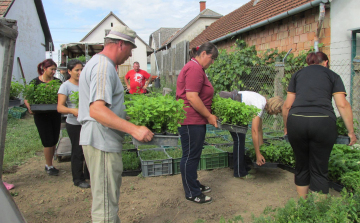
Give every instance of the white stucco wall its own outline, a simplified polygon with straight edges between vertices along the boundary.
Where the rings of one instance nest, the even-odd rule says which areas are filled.
[[[113,26],[120,25],[122,25],[121,24],[118,19],[117,20],[114,16],[110,15],[103,23],[99,25],[96,30],[95,30],[86,38],[81,42],[102,43],[104,42],[105,32],[106,29],[111,29],[111,23],[113,23]],[[132,69],[132,63],[137,60],[140,64],[141,69],[147,70],[147,63],[146,46],[142,41],[137,38],[135,39],[135,43],[138,47],[132,51],[132,57],[131,57],[122,65],[127,66],[129,66],[129,64]],[[120,72],[120,75],[122,75],[122,72]]]
[[[19,62],[18,64],[17,57],[20,58],[22,67],[24,72],[27,83],[34,78],[38,76],[37,71],[37,65],[45,59],[45,54],[46,48],[41,44],[45,44],[45,39],[38,15],[36,9],[34,1],[24,0],[16,0],[13,4],[5,18],[17,20],[18,31],[19,33],[16,42],[15,54],[14,58],[13,73],[12,72],[13,79],[20,80],[22,77]]]
[[[347,92],[350,93],[351,67],[351,31],[347,30],[360,27],[360,21],[358,17],[360,10],[360,0],[333,0],[330,5],[331,29],[330,62],[331,69],[340,75],[344,83]],[[357,41],[357,55],[360,55],[360,34],[358,34]],[[348,98],[349,100],[349,93]]]
[[[206,26],[210,26],[211,24],[217,20],[218,19],[204,18],[199,18],[198,20],[189,27],[183,32],[175,39],[171,42],[171,45],[174,46],[180,42],[186,40],[190,42],[192,40],[197,36],[204,30]]]

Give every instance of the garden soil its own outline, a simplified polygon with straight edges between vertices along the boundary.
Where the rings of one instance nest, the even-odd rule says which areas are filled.
[[[227,220],[239,215],[243,217],[244,222],[252,222],[252,215],[259,216],[267,206],[276,207],[282,207],[291,198],[297,197],[292,173],[279,169],[259,169],[255,175],[257,179],[249,180],[243,180],[232,177],[232,170],[227,168],[208,171],[204,170],[198,171],[200,183],[210,186],[213,190],[208,194],[213,197],[213,202],[209,204],[196,204],[185,199],[180,175],[152,177],[123,177],[119,207],[119,215],[122,223],[148,223],[193,222],[201,219],[205,222],[213,222],[218,223],[222,217]],[[15,201],[28,223],[38,223],[43,222],[60,223],[91,222],[91,205],[92,199],[90,189],[82,189],[73,185],[70,166],[70,162],[63,162],[54,164],[60,171],[60,176],[48,176],[44,170],[44,158],[40,152],[37,157],[32,158],[26,163],[22,165],[13,173],[3,175],[3,180],[9,183],[15,184],[15,188],[11,190]],[[331,190],[331,194],[338,195],[335,191]]]

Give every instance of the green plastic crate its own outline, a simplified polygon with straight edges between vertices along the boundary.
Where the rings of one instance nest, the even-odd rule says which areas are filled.
[[[10,115],[14,118],[20,119],[24,117],[26,115],[27,109],[25,108],[14,106],[16,107],[9,108],[8,113],[8,115]]]
[[[201,166],[201,170],[215,169],[218,168],[224,168],[228,167],[228,152],[223,151],[215,147],[213,148],[218,151],[217,153],[207,154],[201,155],[200,162]]]

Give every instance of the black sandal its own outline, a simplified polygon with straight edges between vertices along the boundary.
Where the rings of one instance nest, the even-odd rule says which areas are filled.
[[[207,186],[200,184],[200,189],[202,193],[206,193],[211,192],[211,188]]]
[[[206,203],[210,203],[212,202],[212,198],[203,194],[198,195],[200,196],[192,197],[186,197],[187,200],[192,201],[196,203],[202,204]]]

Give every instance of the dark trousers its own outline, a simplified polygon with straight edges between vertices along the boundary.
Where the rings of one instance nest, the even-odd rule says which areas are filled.
[[[183,153],[182,158],[180,164],[180,168],[182,177],[182,181],[186,197],[195,197],[200,195],[201,193],[200,187],[200,183],[197,179],[197,168],[199,164],[200,158],[202,151],[205,138],[206,130],[206,125],[183,125],[178,128],[179,132],[181,136],[181,141]]]
[[[234,177],[243,177],[247,175],[250,169],[247,165],[245,158],[245,134],[240,133],[230,132],[234,142],[233,148],[233,152],[234,172]]]
[[[72,125],[68,123],[66,123],[66,127],[71,143],[72,147],[71,154],[71,166],[74,185],[78,185],[78,184],[86,179],[90,179],[89,171],[85,162],[85,160],[82,147],[79,143],[80,133],[81,129],[81,125]]]
[[[43,145],[45,147],[51,147],[56,145],[58,141],[60,132],[61,120],[61,114],[55,111],[56,112],[52,112],[40,113],[34,114],[34,121],[36,126]]]
[[[336,121],[328,117],[308,117],[289,115],[287,122],[287,129],[289,141],[294,151],[296,161],[295,172],[295,184],[298,186],[306,186],[310,185],[310,190],[317,192],[323,191],[321,192],[325,194],[329,193],[328,174],[328,165],[330,154],[337,137]]]

